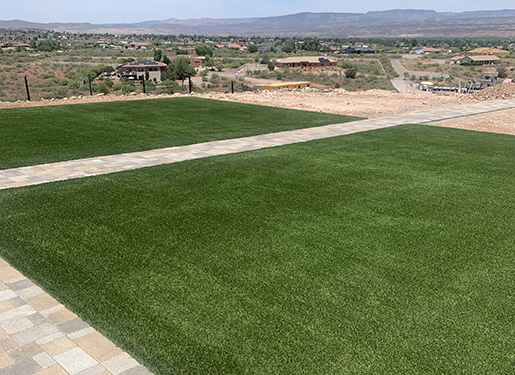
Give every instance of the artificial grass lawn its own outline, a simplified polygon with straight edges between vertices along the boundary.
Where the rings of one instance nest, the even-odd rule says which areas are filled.
[[[0,169],[89,157],[145,150],[248,136],[352,121],[359,118],[338,115],[276,108],[195,98],[175,98],[136,101],[69,105],[31,108],[7,109],[0,110]]]
[[[515,198],[515,137],[434,127],[403,126],[366,133],[79,180],[0,191],[0,254],[159,374],[510,374],[515,367]]]

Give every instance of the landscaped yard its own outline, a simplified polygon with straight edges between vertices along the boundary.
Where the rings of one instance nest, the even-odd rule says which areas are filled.
[[[276,132],[352,121],[359,118],[338,115],[267,107],[194,98],[175,98],[124,102],[101,103],[31,108],[7,109],[0,110],[0,169],[58,161],[167,147]]]
[[[0,191],[0,255],[26,274],[158,374],[511,374],[515,366],[515,168],[515,137],[434,127],[410,125],[269,149],[71,181]]]

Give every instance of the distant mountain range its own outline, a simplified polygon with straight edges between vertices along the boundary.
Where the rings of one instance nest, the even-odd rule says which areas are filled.
[[[312,36],[327,37],[331,36],[352,37],[505,37],[515,37],[515,10],[474,11],[455,13],[430,10],[390,10],[386,11],[374,11],[366,13],[302,13],[275,17],[215,19],[207,18],[181,20],[173,18],[162,20],[146,21],[137,23],[117,24],[66,23],[36,23],[20,20],[12,20],[0,21],[0,28],[25,28],[84,33],[139,34],[177,34],[259,36]]]

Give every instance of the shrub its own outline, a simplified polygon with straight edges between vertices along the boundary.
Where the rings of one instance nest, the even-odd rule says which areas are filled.
[[[346,78],[355,79],[358,72],[358,70],[356,68],[352,67],[353,68],[346,69],[345,72],[345,76]]]
[[[136,90],[135,86],[133,82],[126,82],[122,83],[122,93],[124,94],[128,94],[132,92],[136,91]]]
[[[93,91],[100,93],[109,94],[110,90],[108,84],[104,81],[102,81],[93,85]]]
[[[215,85],[219,85],[218,84],[220,80],[220,76],[217,74],[212,74],[211,79],[210,77],[210,82]]]
[[[161,93],[166,93],[173,94],[177,92],[183,92],[185,88],[181,86],[174,80],[163,80],[160,85],[158,92]]]
[[[507,75],[506,68],[501,66],[500,67],[499,66],[497,70],[498,74],[498,77],[502,79],[507,78]]]

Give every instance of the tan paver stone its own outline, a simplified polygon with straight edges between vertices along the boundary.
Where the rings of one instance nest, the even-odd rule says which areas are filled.
[[[0,324],[3,329],[7,334],[11,335],[22,331],[29,328],[33,327],[34,325],[29,319],[25,318],[21,318],[19,319],[14,319],[4,322]]]
[[[27,299],[27,303],[31,305],[35,310],[41,311],[49,309],[55,306],[59,305],[59,302],[52,297],[46,293],[45,293]]]
[[[56,361],[49,355],[45,352],[42,352],[37,355],[33,357],[33,360],[37,362],[43,369],[50,367],[56,364]]]
[[[57,305],[52,307],[48,309],[44,310],[40,312],[43,316],[47,317],[51,314],[58,311],[65,309],[64,305],[60,304]]]
[[[123,353],[106,361],[101,364],[109,371],[115,375],[118,375],[127,370],[137,367],[139,364],[131,357],[127,353]]]
[[[75,340],[82,337],[90,334],[96,331],[91,327],[89,327],[69,334],[66,336],[72,340]]]
[[[8,336],[6,332],[0,327],[0,338],[3,338]]]
[[[8,353],[11,358],[15,360],[15,362],[20,362],[25,359],[30,358],[42,352],[42,350],[40,346],[34,343],[30,343],[14,349],[9,351]]]
[[[4,283],[0,282],[0,291],[7,290],[8,288]]]
[[[54,341],[65,336],[62,332],[57,332],[55,333],[54,333],[42,338],[35,341],[38,345],[43,345]]]
[[[35,375],[68,375],[68,373],[59,365],[54,365],[54,366],[44,369],[34,374]]]
[[[54,359],[67,371],[71,374],[78,374],[83,371],[87,370],[99,364],[82,349],[78,347],[75,348],[55,356]]]
[[[0,338],[0,352],[7,352],[10,350],[17,348],[18,346],[14,340],[13,340],[9,337],[2,337],[4,338]]]
[[[99,375],[113,375],[112,373],[106,370],[107,371],[104,371],[98,374]]]
[[[34,287],[27,288],[16,292],[21,297],[25,299],[30,298],[35,296],[44,294],[44,292],[41,288],[37,286],[32,286]]]
[[[14,364],[15,363],[13,359],[6,353],[0,353],[0,369],[2,369],[10,366]]]
[[[15,306],[8,300],[6,301],[4,301],[0,302],[0,313],[2,313],[8,311],[9,311],[15,308]]]
[[[0,300],[1,302],[10,300],[11,299],[15,298],[18,296],[13,290],[7,289],[9,290],[0,291]]]
[[[42,345],[43,350],[52,356],[55,356],[74,348],[76,345],[74,342],[66,337],[62,337],[49,343]]]
[[[13,283],[25,279],[25,277],[20,273],[13,268],[11,267],[3,267],[0,271],[0,282],[7,284]]]
[[[77,318],[77,315],[66,309],[62,309],[64,310],[58,311],[49,315],[48,318],[52,323],[57,324],[61,324]]]
[[[95,332],[93,333],[75,340],[75,343],[82,348],[97,361],[102,362],[122,354],[122,350],[116,346],[99,332]]]

